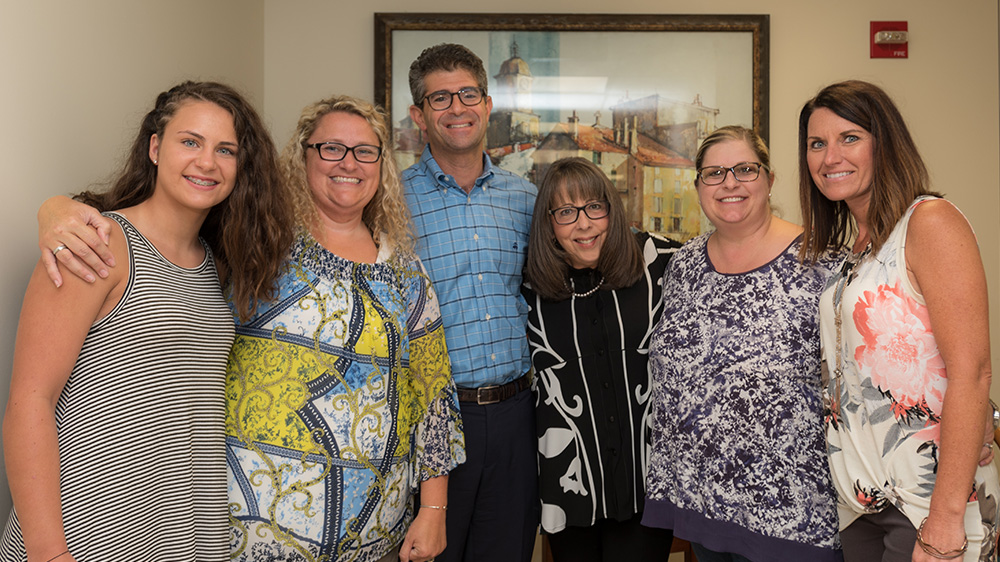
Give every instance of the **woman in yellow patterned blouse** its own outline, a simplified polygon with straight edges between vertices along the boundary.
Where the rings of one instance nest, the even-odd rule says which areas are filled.
[[[429,560],[444,548],[448,472],[464,460],[464,443],[436,295],[414,252],[399,176],[386,147],[392,137],[383,114],[365,101],[337,96],[306,107],[282,158],[302,228],[292,248],[276,301],[260,304],[250,321],[237,321],[237,335],[228,370],[227,454],[230,472],[231,557],[238,560],[334,560],[338,561]],[[422,506],[414,520],[411,495],[419,488]]]

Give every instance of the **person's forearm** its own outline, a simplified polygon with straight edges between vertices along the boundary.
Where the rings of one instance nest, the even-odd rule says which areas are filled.
[[[39,560],[44,562],[63,553],[68,549],[63,528],[60,492],[58,439],[52,406],[44,399],[12,399],[8,405],[3,424],[4,452],[8,481],[29,561]]]
[[[436,477],[420,482],[420,500],[421,506],[425,506],[446,507],[448,499],[447,489],[448,481],[448,474]],[[433,507],[428,509],[435,509]]]
[[[400,547],[400,560],[404,562],[420,562],[431,560],[443,551],[447,543],[446,536],[447,481],[449,476],[445,475],[428,479],[420,483],[420,505],[416,517],[410,525],[403,542]]]
[[[913,561],[930,562],[939,557],[938,553],[944,553],[948,556],[964,552],[963,544],[969,544],[965,529],[965,511],[973,489],[978,457],[981,450],[987,399],[991,377],[988,364],[970,360],[967,356],[953,364],[947,365],[949,380],[941,415],[937,473],[928,515],[919,525],[917,541],[913,548]]]
[[[941,428],[937,478],[931,500],[931,511],[955,517],[964,517],[966,505],[970,496],[981,450],[991,377],[988,368],[980,368],[978,376],[950,376],[941,416]]]

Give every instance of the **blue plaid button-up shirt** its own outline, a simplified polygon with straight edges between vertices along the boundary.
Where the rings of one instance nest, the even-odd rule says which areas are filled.
[[[509,382],[529,371],[530,359],[526,334],[527,306],[520,291],[532,213],[537,190],[531,183],[507,171],[494,167],[484,152],[484,170],[468,195],[451,177],[443,172],[426,146],[420,161],[404,171],[402,179],[417,238],[417,250],[438,295],[453,374],[457,386],[471,388]]]

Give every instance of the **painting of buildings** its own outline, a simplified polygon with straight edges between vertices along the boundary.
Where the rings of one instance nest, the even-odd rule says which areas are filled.
[[[486,146],[493,147],[513,146],[537,141],[540,135],[540,116],[532,112],[532,84],[533,78],[528,63],[518,56],[518,47],[516,41],[511,48],[511,57],[501,64],[499,73],[493,76],[496,85],[492,91],[494,109],[491,113]]]
[[[612,107],[612,127],[601,127],[599,112],[594,115],[594,125],[582,125],[574,112],[566,123],[555,124],[539,143],[533,154],[533,175],[527,177],[536,180],[542,178],[548,166],[557,159],[573,156],[586,158],[600,167],[616,186],[625,206],[628,219],[634,228],[663,234],[684,241],[702,231],[703,221],[694,184],[695,172],[694,157],[700,140],[715,128],[715,116],[719,111],[694,104],[675,102],[654,95]],[[683,118],[681,122],[669,121],[679,117]]]
[[[630,224],[634,229],[655,232],[684,242],[710,226],[701,211],[694,186],[695,172],[694,160],[700,142],[719,125],[721,109],[702,102],[705,93],[718,100],[714,82],[698,75],[693,88],[655,88],[617,89],[613,78],[576,77],[592,67],[582,63],[587,52],[574,47],[574,58],[553,56],[567,46],[555,38],[561,34],[545,32],[488,32],[488,47],[473,50],[479,53],[504,54],[503,58],[485,57],[493,106],[487,133],[487,152],[493,163],[539,184],[551,163],[563,157],[582,157],[595,163],[611,179],[624,203]],[[425,141],[407,115],[395,121],[396,159],[402,168],[418,160]],[[598,101],[590,90],[601,89],[600,82],[606,91]],[[687,92],[687,99],[676,99],[677,92]],[[565,72],[577,62],[582,69]],[[704,83],[704,92],[695,88]]]

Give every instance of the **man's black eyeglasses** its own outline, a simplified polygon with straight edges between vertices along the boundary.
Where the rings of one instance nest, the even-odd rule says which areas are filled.
[[[461,89],[456,92],[451,92],[444,90],[433,92],[424,97],[431,108],[437,111],[442,111],[450,108],[453,102],[453,99],[456,95],[464,106],[474,106],[480,103],[483,98],[483,92],[477,87],[467,87]]]

